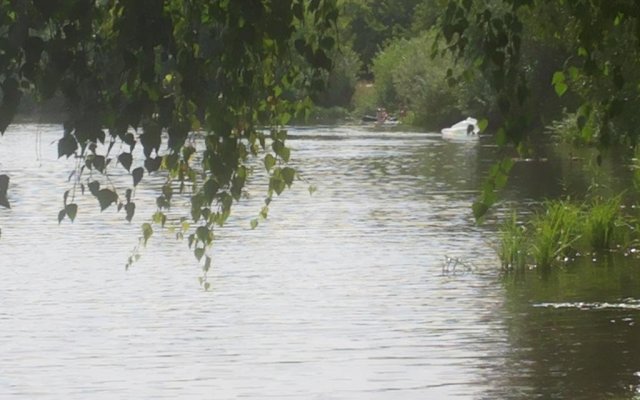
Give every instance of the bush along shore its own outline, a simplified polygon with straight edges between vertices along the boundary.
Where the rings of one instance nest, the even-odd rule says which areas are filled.
[[[590,256],[613,251],[628,253],[633,253],[640,242],[640,214],[637,207],[624,207],[622,203],[622,195],[611,198],[594,197],[581,202],[569,199],[551,200],[543,203],[539,211],[535,212],[523,223],[519,222],[516,213],[512,213],[500,227],[497,251],[503,270],[508,271],[535,267],[543,270],[567,264],[581,256]]]

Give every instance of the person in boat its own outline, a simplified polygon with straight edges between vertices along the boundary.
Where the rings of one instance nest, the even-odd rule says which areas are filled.
[[[376,118],[378,123],[381,124],[385,122],[388,118],[388,113],[387,113],[385,108],[378,108],[377,111]]]

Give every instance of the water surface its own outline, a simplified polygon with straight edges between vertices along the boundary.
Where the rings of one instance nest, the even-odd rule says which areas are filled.
[[[96,200],[89,195],[75,197],[80,209],[75,223],[56,223],[74,160],[56,160],[56,142],[61,128],[48,125],[15,125],[0,140],[0,172],[11,175],[10,210],[0,210],[0,271],[0,398],[85,398],[412,399],[439,398],[479,399],[578,398],[632,398],[640,381],[640,338],[637,325],[640,278],[637,267],[625,259],[591,263],[544,277],[534,273],[519,279],[502,278],[492,247],[494,224],[476,226],[469,208],[497,151],[488,139],[475,144],[446,142],[433,133],[376,132],[355,128],[291,129],[294,163],[318,190],[312,196],[301,181],[271,204],[269,219],[252,231],[249,226],[261,207],[266,187],[258,182],[250,188],[248,199],[236,208],[228,226],[218,231],[209,293],[201,290],[196,279],[201,275],[185,242],[174,241],[171,231],[157,232],[132,269],[123,268],[140,234],[139,226],[154,212],[154,194],[163,177],[146,177],[136,194],[137,214],[131,225],[112,207],[101,213]],[[557,163],[518,164],[507,197],[524,204],[563,190],[553,175]],[[445,257],[460,258],[469,268],[443,269]],[[114,165],[112,179],[117,183],[131,179]],[[545,183],[531,178],[545,176]]]

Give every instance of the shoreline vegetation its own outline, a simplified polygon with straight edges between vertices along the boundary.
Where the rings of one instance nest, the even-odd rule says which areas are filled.
[[[513,210],[499,228],[499,239],[496,251],[500,260],[503,271],[521,271],[531,268],[536,268],[544,271],[552,268],[570,264],[581,258],[587,257],[596,259],[601,255],[609,253],[620,253],[626,255],[635,254],[640,243],[640,213],[637,206],[624,207],[622,194],[617,196],[606,198],[598,196],[583,201],[567,198],[546,201],[522,222]]]

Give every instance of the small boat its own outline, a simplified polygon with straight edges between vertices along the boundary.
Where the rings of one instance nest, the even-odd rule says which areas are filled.
[[[442,137],[446,139],[461,140],[476,140],[479,138],[479,134],[480,130],[478,126],[478,121],[473,118],[469,117],[464,120],[459,122],[448,128],[441,129]]]
[[[362,124],[372,124],[376,126],[394,126],[398,125],[400,121],[396,117],[392,116],[386,116],[383,118],[379,118],[375,116],[367,115],[362,117]]]

